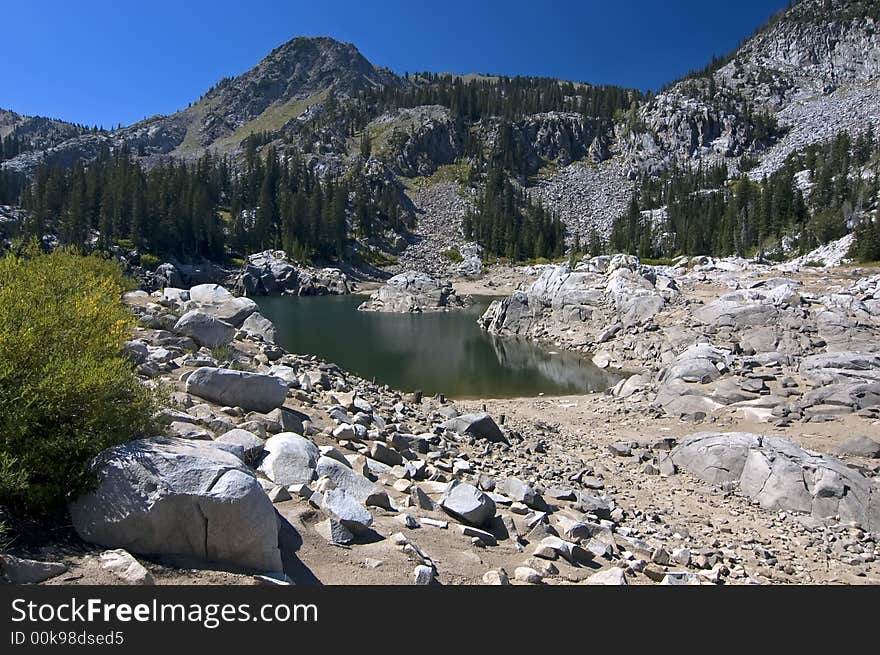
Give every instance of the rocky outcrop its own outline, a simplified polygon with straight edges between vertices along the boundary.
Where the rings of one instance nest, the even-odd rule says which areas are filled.
[[[874,480],[865,477],[833,457],[810,452],[785,439],[744,433],[701,433],[687,438],[671,452],[671,458],[675,464],[711,484],[738,488],[742,493],[765,509],[806,513],[820,520],[854,521],[868,530],[880,530],[880,488]]]
[[[694,160],[716,163],[739,157],[755,145],[753,127],[738,110],[731,108],[728,103],[709,101],[690,95],[694,92],[683,86],[677,86],[664,93],[659,94],[639,110],[640,124],[637,128],[628,130],[622,126],[618,127],[620,148],[625,159],[629,179],[636,179],[644,175],[656,175],[674,166],[690,166]]]
[[[732,361],[731,353],[715,347],[708,343],[700,343],[689,347],[675,358],[670,366],[661,371],[659,377],[660,383],[655,400],[668,414],[675,416],[694,415],[700,411],[705,415],[731,402],[755,398],[753,394],[736,392],[725,388],[725,393],[713,395],[714,388],[708,385],[717,380],[728,371]]]
[[[579,323],[588,322],[603,326],[618,322],[623,328],[646,324],[672,300],[677,296],[678,291],[673,279],[648,267],[641,266],[637,257],[616,255],[594,258],[571,269],[569,265],[547,266],[527,291],[517,291],[505,299],[493,302],[479,320],[480,325],[490,333],[500,334],[536,336],[535,330],[542,322],[557,320],[563,323]]]
[[[457,250],[463,259],[456,268],[457,274],[462,277],[472,279],[477,279],[482,275],[483,269],[483,263],[482,259],[483,249],[478,243],[468,243]]]
[[[423,273],[411,271],[396,275],[371,295],[370,299],[357,307],[361,311],[368,311],[398,313],[414,313],[457,309],[465,306],[465,301],[456,295],[451,283],[437,280]]]
[[[379,117],[368,126],[367,131],[378,135],[376,146],[381,156],[387,160],[396,172],[408,177],[428,176],[435,172],[439,166],[453,163],[463,153],[463,139],[448,108],[437,105],[427,105],[413,108],[402,108]]]
[[[233,279],[233,288],[247,296],[290,295],[310,296],[319,295],[341,295],[351,293],[347,276],[341,270],[334,268],[319,269],[300,264],[291,259],[282,251],[265,251],[249,256],[247,264]]]
[[[529,116],[511,126],[512,138],[518,143],[518,151],[522,153],[523,170],[528,174],[534,174],[545,164],[552,162],[559,166],[565,166],[582,159],[589,154],[594,163],[598,163],[608,156],[607,149],[603,145],[604,136],[601,132],[598,121],[587,118],[583,114],[568,112],[548,112]]]
[[[156,438],[135,441],[103,452],[93,464],[98,480],[95,490],[78,497],[69,507],[74,527],[83,540],[110,548],[123,548],[137,554],[157,557],[184,564],[193,562],[231,565],[259,571],[281,571],[281,557],[278,548],[278,528],[273,507],[253,473],[236,457],[204,443],[174,438]]]
[[[806,0],[795,4],[761,30],[738,50],[734,60],[719,70],[716,77],[731,85],[738,82],[751,91],[751,100],[762,103],[782,102],[799,93],[824,94],[844,86],[872,81],[880,77],[880,45],[876,39],[877,21],[861,0]]]

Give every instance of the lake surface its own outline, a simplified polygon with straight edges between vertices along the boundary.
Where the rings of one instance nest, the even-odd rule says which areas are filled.
[[[278,344],[294,354],[313,354],[361,377],[404,391],[420,390],[429,395],[441,393],[451,398],[480,398],[531,397],[544,393],[550,395],[580,394],[590,391],[603,391],[621,379],[615,373],[599,369],[589,360],[571,353],[552,353],[532,343],[515,339],[499,339],[478,328],[476,320],[489,304],[491,298],[479,298],[473,306],[460,311],[413,314],[395,314],[357,311],[365,296],[347,296],[291,297],[271,297],[257,299],[261,312],[276,324]]]

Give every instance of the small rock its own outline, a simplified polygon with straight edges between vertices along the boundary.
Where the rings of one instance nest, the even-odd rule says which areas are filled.
[[[431,585],[434,581],[434,570],[432,567],[424,565],[419,565],[415,567],[414,574],[414,580],[416,585]]]
[[[45,581],[66,572],[68,568],[66,564],[58,562],[45,562],[19,558],[8,554],[0,554],[0,573],[4,574],[13,584],[33,584]]]
[[[482,578],[483,583],[487,585],[509,585],[510,583],[507,574],[502,568],[501,570],[491,570],[485,573]]]
[[[287,488],[282,486],[276,486],[268,492],[269,499],[274,503],[278,503],[287,501],[292,499],[291,495]]]
[[[155,584],[152,574],[129,553],[125,549],[106,550],[99,556],[102,563],[102,568],[110,571],[126,583],[132,585],[151,585]]]
[[[528,567],[518,567],[515,569],[514,576],[515,580],[530,584],[541,584],[543,581],[543,577],[539,572],[532,568]]]
[[[586,585],[596,585],[619,586],[628,584],[624,570],[620,568],[614,567],[596,573],[587,578]]]
[[[697,574],[689,572],[668,572],[660,583],[662,585],[700,585],[700,580]]]
[[[339,521],[333,518],[329,518],[316,524],[315,530],[330,543],[345,545],[351,544],[354,540],[354,535]]]

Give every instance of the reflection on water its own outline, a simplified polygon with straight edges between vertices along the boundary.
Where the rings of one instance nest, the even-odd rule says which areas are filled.
[[[490,299],[478,299],[475,305],[463,311],[419,314],[394,314],[359,312],[355,309],[364,299],[359,296],[326,296],[322,297],[276,297],[259,299],[260,311],[276,324],[279,344],[291,352],[316,355],[360,376],[404,391],[421,390],[427,394],[442,393],[453,398],[490,398],[535,396],[539,394],[574,394],[607,389],[619,379],[612,373],[599,369],[588,360],[570,353],[551,354],[534,344],[519,340],[500,339],[483,332],[475,323]]]

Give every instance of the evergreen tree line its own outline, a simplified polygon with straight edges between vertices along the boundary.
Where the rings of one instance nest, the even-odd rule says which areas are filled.
[[[27,211],[27,219],[22,228],[24,235],[40,237],[48,232],[57,234],[62,243],[84,247],[91,241],[94,230],[99,233],[98,247],[105,249],[116,243],[129,243],[143,252],[184,257],[220,259],[224,254],[224,235],[218,209],[221,197],[223,177],[219,167],[209,156],[194,165],[169,163],[145,172],[133,160],[127,148],[113,153],[106,149],[87,167],[81,160],[68,169],[44,166],[38,169],[31,184],[22,192],[22,205]]]
[[[252,252],[268,248],[281,248],[299,259],[310,259],[315,257],[345,259],[345,243],[350,236],[367,241],[389,229],[400,231],[412,227],[410,218],[400,205],[396,189],[390,183],[375,189],[361,171],[355,169],[349,177],[321,180],[295,152],[283,160],[279,160],[275,148],[269,145],[264,158],[257,155],[255,142],[251,142],[246,151],[244,172],[229,183],[228,191],[232,222],[229,247],[236,252]]]
[[[26,183],[25,177],[18,173],[0,168],[0,204],[9,205],[17,205],[19,204],[22,191]]]
[[[496,159],[490,163],[485,175],[485,186],[477,200],[475,210],[465,215],[464,230],[466,238],[479,241],[487,253],[517,261],[531,259],[560,257],[565,251],[565,229],[558,216],[550,212],[529,197],[524,189],[514,186],[501,163]]]
[[[827,144],[816,144],[790,156],[779,170],[757,182],[744,176],[729,182],[726,166],[691,169],[673,169],[656,178],[645,178],[635,189],[627,212],[616,220],[612,228],[611,244],[612,250],[634,252],[646,258],[682,254],[740,255],[763,254],[785,237],[797,238],[797,247],[802,254],[842,236],[855,225],[858,257],[871,259],[871,239],[876,239],[877,221],[858,219],[875,208],[880,178],[880,143],[869,128],[854,139],[844,131]],[[641,212],[666,207],[668,217],[665,224],[655,225]],[[859,175],[866,166],[873,169],[874,176]],[[809,192],[805,195],[800,188],[803,183],[809,183]]]
[[[85,247],[98,232],[97,246],[105,249],[116,243],[130,245],[143,252],[189,259],[223,260],[229,250],[240,255],[268,248],[282,248],[303,259],[318,257],[344,257],[346,239],[354,233],[367,238],[388,226],[399,226],[405,221],[393,190],[385,190],[376,196],[363,179],[355,184],[345,180],[321,180],[296,158],[280,163],[272,147],[263,159],[251,152],[244,173],[235,173],[226,160],[206,155],[195,164],[167,163],[145,172],[133,159],[129,150],[103,151],[93,163],[79,162],[69,169],[42,166],[21,194],[21,204],[27,211],[27,221],[20,227],[25,237],[55,232],[63,243]],[[347,217],[353,216],[351,229]]]
[[[33,149],[29,141],[20,137],[13,132],[0,140],[0,161],[4,161],[13,158],[21,153]]]
[[[579,84],[550,78],[528,77],[508,77],[478,78],[467,80],[460,76],[422,73],[409,78],[414,83],[406,87],[387,86],[363,92],[360,97],[366,104],[375,106],[381,110],[436,104],[449,108],[453,114],[469,122],[495,117],[510,121],[516,121],[527,115],[552,111],[573,111],[592,118],[612,119],[617,109],[627,109],[632,102],[642,98],[640,91],[615,86]]]

